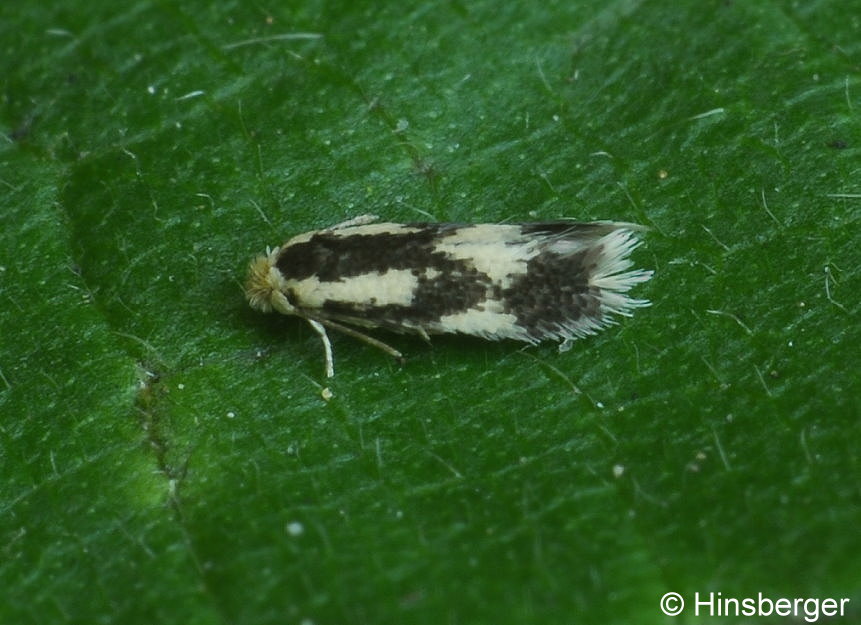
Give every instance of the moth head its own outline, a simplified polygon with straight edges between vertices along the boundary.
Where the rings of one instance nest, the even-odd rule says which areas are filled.
[[[265,256],[259,256],[252,261],[249,267],[248,276],[245,287],[245,294],[252,308],[265,312],[275,310],[284,314],[297,314],[294,306],[290,304],[285,294],[286,289],[285,280],[275,265],[278,250]]]

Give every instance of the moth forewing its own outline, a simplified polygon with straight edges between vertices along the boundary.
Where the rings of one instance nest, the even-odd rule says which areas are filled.
[[[375,223],[373,216],[362,216],[323,230],[304,233],[251,262],[245,293],[252,307],[265,312],[276,311],[305,318],[322,339],[326,356],[326,376],[333,375],[332,351],[326,331],[327,327],[363,340],[400,360],[400,351],[353,328],[379,328],[417,334],[463,333],[491,340],[512,339],[534,344],[551,338],[568,345],[572,339],[588,336],[615,322],[614,315],[630,316],[635,308],[649,305],[648,300],[631,298],[627,292],[653,275],[651,271],[633,269],[629,255],[640,243],[637,233],[645,228],[629,223],[559,221],[515,224]]]

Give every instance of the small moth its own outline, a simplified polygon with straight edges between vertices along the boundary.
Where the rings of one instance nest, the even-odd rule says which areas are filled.
[[[334,374],[332,350],[326,329],[337,330],[376,347],[400,360],[403,355],[396,349],[354,328],[382,328],[401,333],[415,333],[427,339],[429,334],[460,333],[491,340],[510,339],[535,344],[544,340],[561,340],[560,350],[565,350],[573,339],[591,335],[614,322],[614,315],[630,316],[635,308],[650,305],[647,300],[630,298],[628,290],[652,277],[652,271],[633,269],[629,254],[640,244],[636,234],[645,227],[621,222],[579,222],[568,220],[516,224],[378,223],[375,215],[364,215],[330,227],[301,234],[251,261],[245,292],[252,307],[264,312],[274,311],[304,318],[323,340],[326,377]]]

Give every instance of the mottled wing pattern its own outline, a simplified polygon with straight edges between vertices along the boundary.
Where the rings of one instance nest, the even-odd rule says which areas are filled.
[[[367,327],[382,327],[401,332],[438,333],[460,332],[490,339],[509,338],[534,343],[544,339],[568,339],[589,334],[612,322],[612,314],[630,314],[630,309],[647,304],[624,294],[634,285],[650,278],[650,272],[626,271],[632,265],[626,257],[637,244],[632,225],[559,221],[521,224],[403,224],[379,223],[306,233],[289,241],[278,252],[275,266],[283,278],[284,295],[299,315],[323,320],[330,319]]]

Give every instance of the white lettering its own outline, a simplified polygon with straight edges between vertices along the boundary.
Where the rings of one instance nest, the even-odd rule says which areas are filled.
[[[696,592],[694,596],[694,615],[747,617],[756,616],[783,616],[802,617],[806,623],[816,623],[823,617],[844,616],[850,598],[826,598],[804,597],[790,598],[782,597],[774,599],[765,596],[760,591],[755,597],[724,597],[720,591],[704,594]]]
[[[710,598],[706,601],[700,599],[700,593],[696,591],[695,596],[695,615],[698,616],[700,615],[700,607],[708,608],[708,615],[714,616],[714,593],[710,592],[708,596]]]

